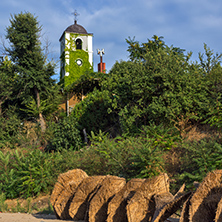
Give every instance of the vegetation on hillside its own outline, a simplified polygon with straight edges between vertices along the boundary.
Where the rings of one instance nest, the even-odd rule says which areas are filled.
[[[53,80],[55,65],[44,55],[39,38],[41,28],[36,17],[27,12],[12,16],[9,26],[6,30],[6,37],[9,41],[8,55],[0,65],[0,160],[0,193],[4,193],[7,198],[28,197],[51,191],[59,174],[73,168],[81,168],[89,175],[105,175],[110,174],[124,177],[128,179],[135,177],[143,178],[152,176],[164,171],[177,181],[172,184],[172,190],[184,182],[191,187],[194,180],[201,181],[207,172],[221,168],[222,164],[221,152],[222,104],[222,89],[221,85],[222,77],[221,54],[216,54],[204,44],[205,54],[199,54],[199,61],[191,61],[191,53],[186,54],[185,50],[164,44],[163,37],[154,36],[145,43],[140,43],[130,38],[126,40],[128,45],[129,61],[116,62],[108,74],[92,73],[86,73],[65,90],[75,94],[80,100],[68,117],[59,107],[62,97],[62,83],[58,84]],[[206,134],[205,138],[188,138],[190,130],[195,128],[202,134]]]

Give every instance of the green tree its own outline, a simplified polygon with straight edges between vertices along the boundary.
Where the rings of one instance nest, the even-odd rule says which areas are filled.
[[[156,51],[160,48],[162,49],[166,49],[167,47],[163,39],[163,36],[157,37],[159,36],[155,35],[150,39],[148,39],[148,41],[140,44],[139,42],[135,40],[135,36],[133,39],[129,37],[126,41],[128,45],[128,50],[126,50],[130,53],[129,57],[131,61],[138,61],[138,60],[142,61],[146,61],[145,56],[147,52],[152,51]],[[177,47],[173,47],[172,45],[171,49],[173,52],[181,55],[184,56],[184,54],[183,54],[185,50]]]
[[[102,73],[94,72],[86,72],[85,74],[81,76],[74,82],[66,87],[66,91],[71,94],[75,94],[80,101],[84,99],[82,98],[87,95],[94,90],[94,88],[100,89],[101,88],[100,85],[102,81],[102,80],[106,78],[106,74]]]
[[[10,42],[10,46],[6,49],[9,54],[12,61],[15,64],[16,70],[19,76],[18,80],[19,82],[19,95],[22,100],[23,104],[28,105],[34,98],[38,112],[38,120],[40,124],[42,132],[44,132],[46,128],[46,124],[41,106],[44,103],[41,103],[42,98],[46,97],[52,93],[52,90],[56,82],[51,78],[54,74],[54,68],[53,64],[47,63],[47,60],[43,53],[40,40],[41,28],[37,20],[38,19],[28,12],[22,13],[22,12],[16,15],[11,16],[10,23],[11,23],[9,27],[7,27],[7,33],[6,37]]]
[[[109,111],[112,106],[112,95],[110,95],[109,91],[105,90],[101,91],[94,89],[94,91],[88,95],[85,99],[75,106],[75,107],[71,115],[75,117],[79,124],[81,130],[85,129],[88,134],[90,134],[92,130],[95,133],[99,133],[101,129],[102,131],[103,132],[110,133],[110,135],[114,137],[119,134],[119,129],[118,114],[115,112],[110,113]]]
[[[113,98],[113,108],[119,115],[122,128],[126,133],[135,131],[143,125],[147,125],[151,121],[158,123],[164,122],[173,124],[183,131],[187,127],[182,124],[187,123],[193,119],[201,119],[204,112],[206,113],[208,105],[207,92],[203,79],[203,76],[199,68],[196,64],[192,64],[188,61],[190,54],[186,56],[181,49],[173,47],[163,46],[154,42],[150,43],[152,47],[144,49],[145,44],[141,44],[142,49],[140,50],[142,54],[132,54],[132,61],[122,62],[118,62],[114,65],[109,74],[109,78],[103,83],[103,87],[110,92],[110,94],[115,95],[115,101]],[[129,50],[133,49],[132,45],[129,45]],[[156,47],[152,46],[156,43]]]
[[[210,102],[210,110],[208,114],[207,122],[218,127],[218,128],[222,128],[222,83],[221,85],[222,79],[222,69],[221,62],[222,54],[216,53],[215,55],[214,53],[205,43],[204,46],[204,53],[199,53],[200,66],[204,77],[207,84],[208,93],[208,97]]]
[[[0,103],[0,117],[2,113],[2,106],[4,102],[12,97],[13,93],[13,90],[15,86],[16,81],[16,77],[17,77],[14,71],[12,62],[6,57],[2,63],[0,65]]]
[[[49,142],[49,144],[47,148],[47,150],[62,151],[63,149],[70,150],[78,150],[80,149],[82,145],[82,141],[81,134],[79,128],[80,128],[78,122],[77,122],[75,117],[71,116],[61,119],[55,126],[53,132],[54,136],[53,137]]]

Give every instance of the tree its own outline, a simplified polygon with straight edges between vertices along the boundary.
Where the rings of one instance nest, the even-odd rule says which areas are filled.
[[[65,90],[70,94],[75,94],[79,101],[83,100],[84,96],[88,95],[88,94],[94,90],[94,88],[100,89],[101,88],[100,85],[102,81],[102,80],[106,78],[106,74],[102,73],[94,72],[86,72],[85,74],[79,77],[76,81],[71,84],[67,86]]]
[[[203,54],[199,53],[200,66],[208,88],[208,95],[210,102],[210,110],[208,114],[208,119],[205,121],[211,124],[216,126],[221,129],[222,127],[222,74],[222,69],[221,62],[222,54],[218,54],[218,53],[214,54],[213,50],[211,50],[205,43],[204,46],[204,52]]]
[[[137,41],[135,41],[135,37],[132,39],[129,37],[126,41],[129,46],[127,51],[130,53],[129,57],[131,61],[146,61],[145,57],[144,56],[150,51],[156,51],[159,49],[165,49],[168,47],[165,43],[163,39],[163,36],[157,37],[159,36],[155,35],[151,38],[153,39],[147,39],[149,40],[145,43],[141,43],[141,44]],[[172,46],[171,49],[173,52],[181,55],[184,56],[184,54],[183,54],[185,50],[175,47]]]
[[[10,17],[10,26],[6,28],[7,32],[6,39],[10,40],[10,46],[5,50],[8,52],[11,59],[14,64],[19,77],[18,79],[20,88],[19,89],[19,95],[25,105],[29,105],[31,101],[35,101],[38,112],[38,120],[40,124],[42,132],[44,132],[46,128],[46,124],[43,115],[43,111],[41,105],[41,99],[50,95],[53,88],[56,82],[51,78],[54,74],[54,68],[53,64],[47,62],[42,50],[40,41],[41,27],[38,22],[36,17],[34,17],[31,13],[27,12],[21,13]]]
[[[17,77],[14,71],[12,62],[8,60],[8,57],[6,57],[2,63],[0,65],[0,102],[0,116],[2,113],[2,106],[4,102],[12,97],[14,86],[15,86],[16,78]]]
[[[110,92],[111,95],[115,95],[115,100],[113,100],[113,110],[119,114],[121,126],[125,133],[134,132],[143,125],[146,125],[153,121],[158,124],[162,122],[167,123],[174,124],[182,131],[185,129],[181,122],[200,119],[202,118],[202,114],[207,112],[208,103],[207,94],[207,90],[204,85],[203,76],[198,66],[194,64],[188,63],[189,53],[187,57],[183,52],[183,50],[173,47],[164,46],[159,43],[152,42],[137,44],[135,52],[134,50],[135,43],[128,46],[132,56],[131,61],[116,63],[111,70],[106,81],[103,83],[103,87]],[[157,42],[159,38],[155,37]]]

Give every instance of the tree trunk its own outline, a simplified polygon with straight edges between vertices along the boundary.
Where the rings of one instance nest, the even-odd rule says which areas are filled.
[[[36,96],[37,107],[39,111],[39,120],[38,120],[40,124],[41,130],[43,132],[45,132],[46,128],[46,124],[43,116],[40,110],[40,95],[39,90],[35,87],[34,89]]]
[[[66,102],[66,113],[68,117],[69,115],[69,93],[67,93],[66,97],[67,95]]]

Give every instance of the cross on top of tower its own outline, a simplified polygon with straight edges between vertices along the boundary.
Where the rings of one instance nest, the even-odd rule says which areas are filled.
[[[77,11],[76,9],[72,14],[74,15],[74,19],[75,25],[77,22],[77,17],[80,15]]]

